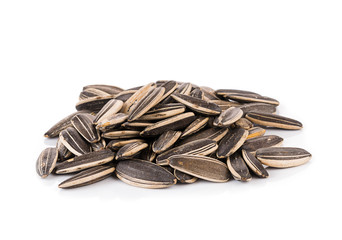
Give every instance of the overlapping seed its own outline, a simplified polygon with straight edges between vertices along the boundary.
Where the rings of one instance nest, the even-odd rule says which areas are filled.
[[[50,128],[44,135],[50,138],[59,137],[55,148],[48,148],[43,151],[36,162],[36,168],[38,175],[44,178],[50,174],[75,174],[59,184],[60,188],[66,189],[84,186],[95,183],[114,175],[123,182],[134,186],[146,188],[165,188],[180,183],[193,183],[203,180],[215,182],[226,182],[230,179],[247,182],[253,177],[268,178],[268,168],[284,168],[302,165],[311,160],[311,154],[302,148],[280,147],[284,138],[274,135],[265,135],[266,129],[273,128],[290,129],[295,130],[303,127],[299,121],[276,114],[279,103],[276,99],[250,91],[231,89],[223,89],[215,90],[206,86],[200,86],[187,82],[179,82],[172,80],[160,80],[156,82],[124,90],[116,86],[97,84],[85,86],[79,95],[79,101],[76,105],[76,112],[64,118]],[[268,166],[267,172],[263,165]]]

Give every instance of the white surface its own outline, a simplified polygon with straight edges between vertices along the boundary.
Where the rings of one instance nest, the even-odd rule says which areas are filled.
[[[341,87],[337,85],[342,76],[341,1],[117,1],[0,1],[0,68],[2,113],[1,122],[1,224],[0,239],[240,239],[341,239],[340,225],[341,209]],[[44,140],[43,133],[63,116],[72,112],[82,86],[95,83],[112,84],[125,88],[140,85],[160,79],[172,79],[220,88],[235,88],[255,91],[280,100],[279,113],[303,121],[304,129],[300,131],[271,131],[285,138],[284,146],[295,146],[305,148],[313,154],[312,160],[304,166],[281,170],[271,169],[269,179],[254,179],[248,183],[233,181],[223,184],[218,184],[201,181],[190,185],[179,185],[163,190],[149,190],[132,187],[117,180],[109,179],[91,186],[72,190],[61,190],[56,187],[66,176],[50,176],[46,179],[40,179],[35,172],[35,162],[42,149],[55,144],[55,140]]]

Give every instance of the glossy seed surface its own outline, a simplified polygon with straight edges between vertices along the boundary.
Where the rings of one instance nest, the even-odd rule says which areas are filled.
[[[303,127],[302,123],[296,120],[278,115],[273,114],[257,113],[251,113],[253,112],[246,114],[246,118],[256,124],[269,127],[273,127],[282,129],[297,130],[302,128]]]
[[[56,148],[46,148],[46,149],[42,151],[38,158],[36,162],[36,170],[39,176],[40,176],[43,178],[47,177],[52,171],[55,168],[58,157],[58,152]]]

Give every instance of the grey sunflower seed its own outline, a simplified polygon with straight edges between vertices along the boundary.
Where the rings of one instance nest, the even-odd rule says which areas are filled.
[[[96,112],[96,113],[101,110],[104,105],[109,101],[115,97],[113,95],[109,95],[107,96],[102,96],[92,97],[79,101],[76,105],[76,109],[79,111],[83,110],[87,110],[91,112]]]
[[[204,100],[209,101],[216,100],[220,100],[215,94],[215,93],[204,88],[201,88],[201,91],[202,89],[204,95],[203,98]]]
[[[173,93],[180,93],[185,95],[189,95],[192,89],[192,84],[190,83],[181,83]],[[170,96],[169,96],[163,100],[162,103],[163,104],[168,104],[174,102],[174,99]]]
[[[98,122],[96,126],[96,129],[98,129],[103,132],[107,131],[114,128],[118,126],[122,123],[126,121],[128,117],[128,115],[124,113],[118,113],[110,115],[101,118]]]
[[[170,157],[169,162],[170,166],[177,170],[188,174],[208,181],[217,182],[227,182],[230,176],[228,170],[227,165],[216,159],[211,158],[202,156],[190,155],[174,155]]]
[[[123,105],[123,101],[115,99],[110,99],[112,100],[108,101],[96,115],[94,121],[95,124],[97,124],[107,118],[119,112],[121,109]]]
[[[117,164],[116,171],[115,171],[118,178],[124,182],[131,185],[146,188],[164,188],[169,187],[176,184],[177,180],[174,175],[165,169],[153,163],[147,161],[141,160],[129,160],[125,161],[121,161]]]
[[[135,121],[133,122],[126,122],[121,125],[123,128],[128,129],[140,131],[145,129],[145,128],[153,125],[154,123],[146,121]]]
[[[227,108],[236,107],[241,107],[242,105],[241,103],[233,102],[222,100],[209,100],[209,102],[213,103],[219,106],[222,111],[229,109]]]
[[[90,144],[93,151],[98,151],[102,150],[106,148],[106,143],[104,139],[101,139],[101,140],[95,143],[92,143]]]
[[[204,100],[204,95],[203,91],[199,88],[195,88],[190,94],[191,97],[193,97]]]
[[[241,109],[234,107],[232,107],[225,110],[217,117],[216,118],[213,123],[215,125],[213,126],[222,127],[227,127],[239,120],[242,116],[243,115],[243,111]]]
[[[259,160],[255,158],[255,156],[251,153],[245,150],[242,150],[242,156],[245,162],[248,166],[258,177],[266,178],[270,175],[268,173]]]
[[[256,137],[263,136],[265,134],[266,130],[260,127],[255,127],[248,129],[248,135],[247,139],[251,139]]]
[[[168,130],[176,130],[184,128],[186,126],[195,119],[195,114],[192,112],[188,112],[186,113],[180,114],[176,116],[166,119],[160,121],[155,123],[152,125],[146,128],[140,133],[142,137],[157,136]]]
[[[148,147],[148,145],[147,143],[139,142],[135,142],[126,145],[119,149],[119,150],[116,155],[115,159],[118,160],[120,160],[132,158],[142,151],[144,149]]]
[[[252,94],[230,94],[225,96],[226,98],[231,99],[235,101],[242,102],[257,102],[270,104],[278,106],[279,104],[279,102],[275,99],[269,97]]]
[[[90,143],[98,142],[100,139],[100,135],[93,124],[93,123],[90,117],[86,116],[89,114],[78,114],[72,118],[71,121],[71,122],[73,126],[83,138],[87,140]]]
[[[178,140],[182,133],[181,131],[176,131],[170,130],[165,132],[161,135],[159,137],[152,145],[152,149],[155,153],[159,154],[167,150],[174,145],[177,140]]]
[[[59,188],[67,189],[72,188],[80,187],[92,184],[100,181],[105,179],[110,176],[111,176],[115,169],[113,166],[99,166],[84,170],[70,178],[69,178],[58,185]]]
[[[183,132],[181,136],[181,138],[184,138],[189,136],[199,131],[204,128],[207,124],[209,119],[209,117],[197,117],[197,119],[192,122]]]
[[[180,141],[178,145],[180,145],[188,143],[196,140],[205,139],[210,139],[215,141],[218,142],[228,133],[228,128],[209,128],[204,130],[203,130]]]
[[[137,92],[137,90],[126,90],[124,91],[123,91],[116,95],[115,98],[116,100],[120,100],[124,102],[126,102],[133,94]]]
[[[305,150],[300,148],[284,147],[275,147],[273,148],[267,148],[259,149],[256,151],[256,155],[257,159],[261,161],[261,163],[271,167],[280,168],[294,167],[297,166],[304,164],[310,160],[311,158],[311,154]]]
[[[269,127],[272,127],[284,129],[297,130],[302,128],[302,123],[296,120],[278,115],[273,114],[259,113],[251,113],[253,112],[246,114],[246,118],[256,124]]]
[[[282,142],[283,142],[283,138],[280,137],[275,135],[268,135],[266,136],[262,136],[250,139],[245,141],[243,145],[242,144],[242,149],[253,153],[254,152],[261,148],[265,148],[281,146]]]
[[[252,122],[245,118],[240,118],[240,119],[236,121],[233,125],[235,126],[233,127],[238,127],[248,130],[252,128],[254,126]]]
[[[45,148],[47,149],[43,150],[37,160],[36,165],[36,170],[39,176],[40,176],[43,178],[47,177],[52,171],[55,168],[58,157],[58,152],[56,148]]]
[[[261,95],[254,92],[242,90],[232,89],[220,89],[215,91],[216,95],[224,97],[225,96],[232,94],[242,94],[259,95],[259,96]]]
[[[102,165],[109,162],[113,160],[114,156],[114,154],[111,150],[107,149],[105,149],[100,151],[88,153],[85,154],[80,156],[76,156],[75,158],[70,159],[58,164],[56,167],[56,174],[63,174],[81,171],[82,170],[97,166]]]
[[[107,139],[126,139],[140,137],[140,133],[139,131],[127,130],[113,130],[115,131],[111,131],[103,133],[102,132],[102,137],[103,137]]]
[[[100,84],[97,84],[93,85],[88,85],[83,87],[83,89],[84,91],[90,89],[97,89],[107,93],[113,95],[117,94],[123,91],[123,89],[116,86]]]
[[[56,146],[58,153],[58,157],[57,161],[61,161],[60,162],[70,158],[74,156],[73,155],[61,142],[59,138],[56,145]]]
[[[209,115],[216,115],[220,114],[221,110],[216,104],[212,103],[196,98],[182,94],[174,93],[171,96],[178,102],[179,102],[185,105],[194,111],[202,114]]]
[[[72,127],[68,127],[67,129],[63,130],[60,134],[60,135],[59,139],[64,146],[71,152],[77,156],[87,153],[91,151],[91,149],[89,145],[81,136],[77,131],[76,129]]]
[[[161,154],[156,158],[156,163],[159,165],[165,165],[169,164],[169,158],[173,155],[183,154],[202,155],[208,155],[216,150],[218,146],[216,142],[214,140],[206,139],[201,139],[199,140],[193,141],[183,145],[173,148],[172,148]]]
[[[83,100],[91,97],[104,96],[112,95],[107,93],[99,89],[93,88],[89,88],[81,92],[79,96],[79,100]]]
[[[116,140],[112,140],[107,144],[107,148],[112,149],[110,150],[116,151],[120,149],[122,147],[128,144],[138,142],[144,142],[144,140],[142,139],[120,139]]]
[[[168,104],[164,104],[157,106],[154,108],[150,110],[145,114],[138,119],[140,120],[159,120],[164,119],[183,113],[185,110],[186,109],[184,105],[179,103],[170,103]]]
[[[247,166],[244,161],[240,153],[241,152],[237,152],[227,158],[227,165],[229,170],[233,176],[235,180],[246,182],[251,180],[252,177],[249,171]]]
[[[240,128],[236,128],[231,130],[230,130],[227,134],[221,141],[218,148],[217,153],[217,157],[220,158],[225,158],[231,155],[235,152],[242,146],[246,139],[248,135],[248,131],[244,129]]]
[[[243,111],[244,115],[250,112],[267,113],[272,113],[270,114],[276,113],[276,106],[271,104],[261,103],[245,103],[247,104],[240,105],[239,108]]]
[[[155,84],[154,83],[150,83],[142,87],[133,94],[130,98],[125,101],[123,106],[121,110],[121,112],[126,113],[126,114],[130,113],[132,106],[141,100],[151,89],[155,88]]]
[[[167,81],[160,85],[160,87],[166,88],[165,89],[165,91],[162,98],[158,101],[160,102],[166,98],[177,89],[178,85],[179,84],[175,81],[174,81],[170,80],[172,81]]]
[[[186,173],[184,173],[175,169],[174,170],[174,176],[177,178],[178,182],[183,183],[193,183],[197,181],[198,179],[199,178],[190,175]]]

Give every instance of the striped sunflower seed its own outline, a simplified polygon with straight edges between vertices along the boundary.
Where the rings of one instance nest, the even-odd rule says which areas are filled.
[[[56,148],[58,152],[58,157],[57,161],[61,162],[74,156],[61,142],[59,138],[56,145]]]
[[[107,144],[107,148],[112,149],[110,150],[116,151],[120,149],[122,147],[128,144],[138,142],[144,142],[144,140],[142,139],[120,139],[116,140],[112,140]]]
[[[228,132],[229,131],[228,128],[209,128],[204,130],[203,130],[180,141],[178,145],[186,144],[187,143],[197,140],[204,139],[208,139],[213,140],[217,142],[219,142]]]
[[[181,83],[173,93],[178,93],[186,95],[190,95],[190,93],[192,89],[192,84],[190,83]],[[170,96],[168,96],[168,97],[164,99],[161,103],[163,104],[167,104],[175,102],[173,98]]]
[[[86,169],[105,164],[113,160],[115,155],[112,151],[108,149],[105,149],[100,151],[88,153],[85,154],[65,161],[56,165],[56,174],[64,174],[76,172]]]
[[[58,185],[59,188],[67,189],[71,188],[75,188],[89,185],[100,181],[105,179],[110,176],[111,176],[115,169],[113,166],[99,166],[84,170],[70,178],[69,178]]]
[[[148,147],[141,151],[141,152],[138,156],[139,159],[148,161],[153,162],[155,159],[157,155],[152,149],[152,143],[150,143],[149,142]]]
[[[269,97],[252,94],[243,94],[239,93],[241,94],[231,94],[224,96],[227,98],[235,101],[242,102],[254,102],[265,103],[274,105],[278,106],[279,104],[279,102],[275,99]]]
[[[198,179],[199,178],[190,175],[186,173],[184,173],[175,169],[174,170],[174,176],[177,178],[178,182],[183,183],[193,183],[197,181]]]
[[[128,129],[139,131],[141,131],[145,129],[145,128],[153,125],[153,123],[152,122],[144,121],[135,121],[133,122],[126,122],[121,125],[123,128]]]
[[[186,127],[182,134],[180,138],[184,138],[189,136],[199,131],[204,128],[207,124],[209,119],[209,117],[205,117],[199,116],[201,117],[197,117],[187,128]]]
[[[145,114],[138,119],[143,121],[146,120],[148,121],[151,120],[159,120],[168,118],[182,113],[185,112],[186,107],[182,104],[178,103],[168,103],[170,104],[165,104],[159,105],[150,110]]]
[[[177,170],[188,174],[208,181],[217,182],[228,182],[230,175],[228,170],[227,165],[216,159],[211,158],[202,156],[192,155],[174,155],[170,157],[169,164],[171,167]]]
[[[241,118],[234,123],[234,127],[238,127],[248,130],[252,128],[254,126],[252,122],[245,118]]]
[[[203,100],[204,100],[204,95],[203,91],[199,88],[195,88],[190,94],[191,97],[197,98]]]
[[[153,163],[147,161],[134,159],[136,160],[132,160],[120,161],[117,165],[115,172],[118,178],[124,182],[133,186],[141,187],[146,188],[164,188],[169,187],[176,184],[177,180],[174,175],[165,169]]]
[[[283,142],[283,138],[280,137],[275,135],[266,135],[268,136],[263,136],[250,139],[251,140],[246,140],[242,146],[242,149],[253,153],[259,149],[262,148],[276,147],[281,146],[282,142]]]
[[[115,98],[116,100],[120,100],[124,102],[126,102],[133,94],[137,92],[137,90],[126,90],[124,91],[123,91],[116,95]]]
[[[93,151],[98,151],[102,150],[106,148],[106,143],[104,139],[101,139],[101,140],[95,143],[92,143],[90,144]]]
[[[260,127],[255,127],[248,129],[248,135],[247,140],[250,139],[257,137],[263,136],[265,134],[266,130]]]
[[[248,131],[244,129],[240,128],[237,128],[230,130],[226,135],[221,141],[218,147],[217,153],[217,157],[220,158],[226,158],[234,153],[242,146],[246,139],[248,135]]]
[[[112,100],[108,101],[96,115],[94,121],[95,124],[97,124],[105,119],[109,119],[107,118],[119,112],[121,109],[123,105],[123,101],[115,99],[110,99]]]
[[[240,152],[237,152],[227,158],[227,165],[229,170],[233,176],[234,179],[240,181],[246,182],[251,180],[253,178],[252,177],[248,169],[248,168],[243,159]]]
[[[99,131],[105,132],[109,130],[114,128],[127,120],[128,116],[127,114],[123,113],[118,113],[110,115],[109,115],[105,117],[102,117],[98,122],[96,126],[96,129],[101,130]]]
[[[125,101],[123,106],[121,110],[121,112],[126,113],[126,114],[130,113],[132,107],[135,103],[140,101],[151,89],[155,88],[155,84],[154,83],[150,83],[146,85],[137,90],[130,98]]]
[[[244,115],[250,112],[264,113],[268,113],[272,114],[276,113],[276,106],[271,104],[259,103],[247,103],[240,106],[238,107],[243,111]]]
[[[115,159],[118,160],[122,160],[132,158],[138,154],[144,149],[148,147],[148,145],[147,143],[139,142],[133,142],[135,143],[130,143],[120,148],[116,155]]]
[[[87,110],[91,112],[95,112],[96,113],[100,111],[105,104],[109,101],[115,97],[113,95],[109,95],[107,96],[102,96],[92,97],[79,101],[76,105],[76,109],[79,111],[83,110]]]
[[[99,141],[100,139],[100,135],[98,131],[93,124],[93,122],[89,116],[88,115],[93,116],[89,114],[78,114],[72,118],[71,121],[71,122],[73,126],[84,139],[85,139],[90,143],[94,143]]]
[[[165,152],[157,156],[156,161],[157,165],[168,165],[169,163],[169,158],[174,155],[184,154],[201,155],[208,155],[216,150],[218,147],[217,143],[213,140],[207,139],[201,139],[199,140],[193,141],[183,145],[173,148],[172,148]]]
[[[269,127],[273,127],[282,129],[297,130],[303,128],[302,123],[296,120],[278,115],[273,114],[257,113],[251,113],[253,112],[246,114],[246,118],[256,124]]]
[[[160,121],[155,123],[152,125],[144,129],[140,134],[140,135],[144,137],[157,136],[168,130],[178,130],[183,128],[186,126],[195,119],[195,114],[192,112],[188,112],[186,113],[180,114],[176,116],[166,119]]]
[[[182,94],[177,93],[173,93],[171,96],[178,102],[183,104],[185,105],[194,111],[202,114],[209,115],[219,115],[221,112],[221,110],[218,105],[196,98]]]
[[[162,98],[158,101],[160,102],[169,96],[177,89],[178,85],[179,84],[175,81],[171,80],[172,81],[167,81],[160,85],[160,87],[166,88],[165,89],[165,91]]]
[[[255,95],[260,96],[260,94],[250,91],[243,90],[231,89],[218,89],[220,90],[216,90],[215,93],[216,95],[224,97],[228,95],[235,94],[244,94]]]
[[[259,160],[251,153],[245,150],[242,150],[242,156],[245,162],[252,171],[259,177],[263,178],[267,178],[269,175],[268,173]]]
[[[241,107],[242,105],[241,103],[233,102],[222,100],[210,100],[209,102],[213,103],[219,106],[222,112],[223,111],[229,109],[227,108],[236,107]]]
[[[300,148],[286,147],[275,147],[273,148],[268,148],[258,149],[256,152],[256,158],[262,163],[268,166],[276,168],[285,168],[298,166],[307,163],[311,158],[312,157],[310,153],[305,150]]]
[[[214,126],[221,127],[227,127],[239,120],[243,115],[243,111],[239,108],[234,107],[230,107],[222,112],[221,113],[218,117],[216,117],[213,123]]]
[[[100,84],[97,84],[93,85],[88,85],[83,87],[83,91],[90,89],[88,88],[100,90],[109,94],[114,95],[119,93],[123,91],[123,89],[116,86]]]
[[[108,139],[124,139],[135,138],[140,137],[140,133],[139,131],[127,130],[113,130],[115,131],[111,131],[103,133],[102,132],[102,137]]]
[[[204,95],[203,99],[206,101],[210,101],[209,102],[213,100],[220,100],[215,94],[214,92],[209,91],[205,88],[201,88],[201,91],[202,89]]]
[[[155,153],[159,154],[167,150],[173,146],[179,138],[180,137],[182,133],[181,131],[176,131],[170,130],[165,132],[161,135],[159,137],[152,145],[152,149]]]
[[[39,176],[40,176],[43,178],[47,177],[54,169],[55,168],[58,157],[58,152],[56,148],[46,148],[46,149],[42,151],[37,160],[36,165],[36,170]]]
[[[91,149],[89,145],[82,137],[77,131],[76,129],[72,127],[68,127],[68,128],[62,131],[59,136],[59,141],[71,152],[77,156],[87,153],[91,151]]]

